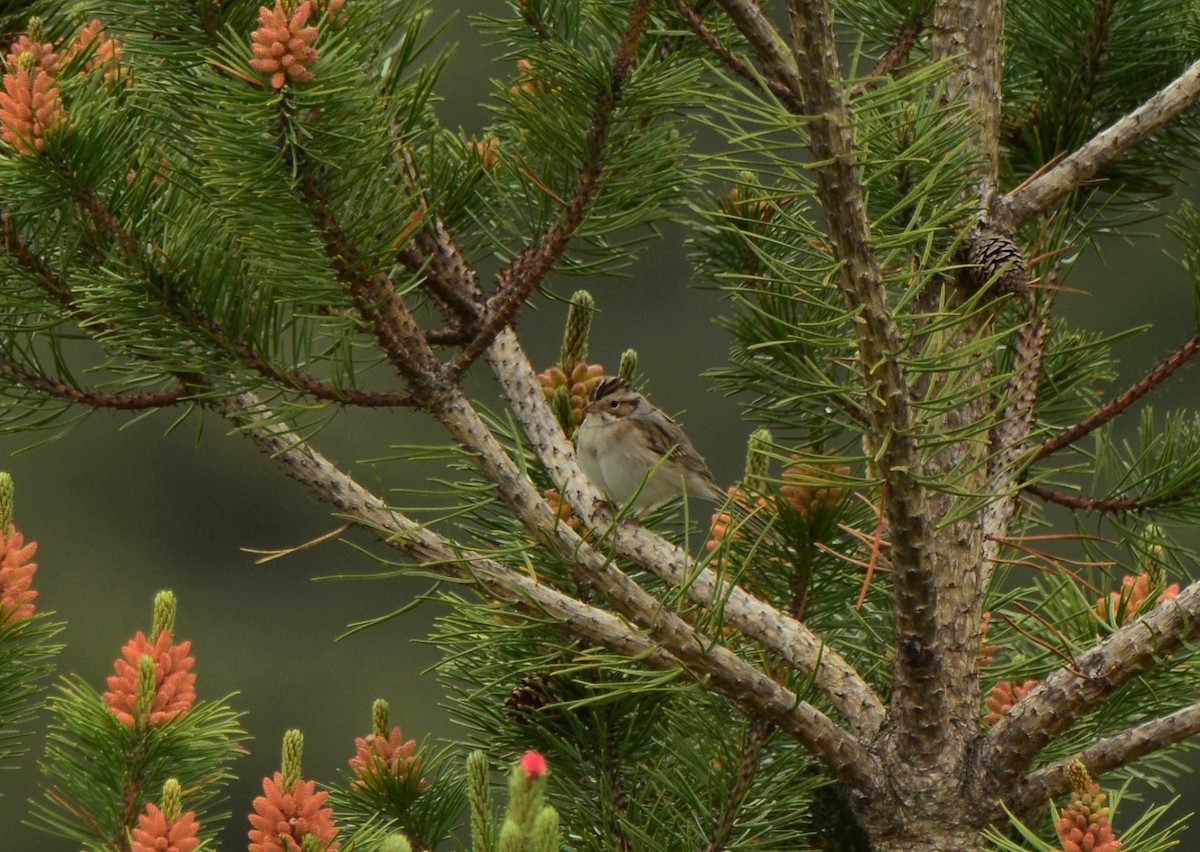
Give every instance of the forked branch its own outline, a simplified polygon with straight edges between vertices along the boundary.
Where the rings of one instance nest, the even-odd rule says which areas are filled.
[[[802,741],[843,781],[863,791],[877,791],[878,777],[872,757],[828,717],[725,648],[697,632],[625,576],[557,519],[542,499],[535,500],[517,514],[534,513],[546,522],[541,535],[573,549],[590,583],[635,620],[654,642],[613,616],[556,591],[523,574],[450,543],[393,510],[326,459],[289,428],[268,419],[255,397],[245,394],[215,403],[216,407],[262,449],[285,465],[288,473],[322,499],[381,537],[388,544],[447,576],[478,582],[485,588],[534,612],[556,618],[574,635],[659,668],[679,670],[705,680],[751,718],[766,718]],[[481,445],[495,442],[489,431],[458,391],[448,390],[441,416],[446,427],[479,456],[490,478],[504,485],[525,479],[497,446],[498,455]]]

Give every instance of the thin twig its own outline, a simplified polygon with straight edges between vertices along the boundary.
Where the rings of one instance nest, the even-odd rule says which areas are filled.
[[[633,848],[628,834],[622,829],[621,822],[626,817],[628,806],[628,798],[621,779],[622,737],[622,721],[611,704],[605,708],[604,717],[606,735],[605,746],[600,755],[601,772],[605,782],[608,811],[611,815],[610,837],[619,852],[632,852]]]
[[[988,463],[989,478],[986,492],[996,496],[984,509],[982,518],[984,539],[980,569],[985,575],[985,588],[993,566],[1000,560],[1000,547],[1017,509],[1021,459],[1026,453],[1026,446],[1033,424],[1045,344],[1049,331],[1047,315],[1049,299],[1039,299],[1031,307],[1029,321],[1022,329],[1015,346],[1014,361],[1006,391],[1009,402],[989,435],[989,447],[993,451]]]
[[[487,349],[500,331],[509,325],[518,310],[563,254],[571,237],[581,224],[599,191],[604,155],[616,109],[619,104],[636,56],[638,42],[649,16],[652,0],[638,0],[631,12],[629,20],[618,46],[607,86],[600,92],[585,146],[584,157],[574,191],[562,214],[536,244],[526,249],[497,275],[498,291],[489,301],[481,329],[470,343],[463,348],[448,368],[448,377],[456,382]]]
[[[23,268],[34,276],[45,293],[57,304],[68,312],[74,312],[79,309],[70,288],[32,248],[19,232],[15,224],[10,217],[0,212],[0,238],[7,253]]]
[[[894,44],[871,70],[867,76],[878,79],[890,75],[899,65],[907,59],[909,53],[924,29],[924,19],[919,15],[902,29],[898,35]],[[857,84],[851,89],[850,98],[854,99],[878,85],[875,79],[867,82]]]
[[[769,77],[765,78],[758,74],[744,61],[726,48],[705,24],[696,10],[685,0],[676,0],[676,7],[692,31],[700,40],[722,63],[754,89],[761,90],[764,86],[794,113],[802,112],[799,101],[788,87],[777,80]]]
[[[1030,461],[1037,461],[1073,443],[1112,420],[1147,393],[1163,383],[1171,374],[1190,360],[1200,349],[1200,335],[1197,335],[1181,346],[1177,351],[1124,391],[1081,421],[1042,443]]]
[[[301,372],[272,362],[258,354],[242,341],[231,341],[230,345],[240,361],[262,376],[271,380],[282,387],[298,391],[318,400],[365,408],[410,407],[418,404],[411,393],[400,391],[366,391],[358,388],[333,385]]]
[[[1097,512],[1103,514],[1138,514],[1154,510],[1180,502],[1195,490],[1198,481],[1194,479],[1183,484],[1180,488],[1169,494],[1148,500],[1131,497],[1096,498],[1059,491],[1036,483],[1026,483],[1022,490],[1042,499],[1073,510]]]
[[[81,388],[60,379],[53,379],[26,365],[0,355],[0,372],[8,375],[30,389],[55,399],[96,409],[139,411],[174,406],[195,390],[181,384],[165,390],[140,393],[112,393],[90,388]]]
[[[392,364],[408,383],[414,403],[424,405],[444,385],[442,364],[431,351],[422,331],[385,273],[364,274],[358,267],[359,251],[350,242],[337,220],[326,197],[319,174],[308,163],[296,161],[293,165],[299,176],[297,184],[300,196],[318,228],[328,256],[340,280],[346,285],[358,311],[371,326],[377,342]]]

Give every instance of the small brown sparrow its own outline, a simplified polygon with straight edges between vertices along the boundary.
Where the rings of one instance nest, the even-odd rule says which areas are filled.
[[[575,439],[577,459],[584,472],[618,506],[628,505],[639,513],[656,507],[683,493],[722,503],[727,495],[714,479],[706,464],[680,426],[621,378],[607,376],[593,387]]]

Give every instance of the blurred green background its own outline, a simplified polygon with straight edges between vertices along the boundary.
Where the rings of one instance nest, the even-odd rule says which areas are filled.
[[[306,732],[305,776],[332,781],[354,753],[353,738],[369,732],[371,700],[386,697],[406,737],[452,737],[460,733],[441,702],[441,690],[428,669],[437,659],[436,649],[421,643],[436,612],[428,605],[376,628],[336,641],[349,623],[395,610],[429,587],[423,580],[313,582],[311,578],[333,574],[368,574],[379,566],[351,546],[331,544],[258,567],[242,547],[270,549],[297,545],[338,526],[325,509],[215,416],[193,417],[164,437],[173,417],[169,412],[131,425],[127,417],[96,414],[55,442],[14,456],[32,440],[28,437],[0,437],[0,466],[12,472],[17,486],[17,524],[38,543],[38,604],[67,622],[58,671],[79,673],[100,690],[122,645],[138,629],[148,630],[155,591],[172,588],[180,600],[176,636],[193,640],[199,697],[212,700],[236,692],[231,705],[245,712],[251,753],[237,762],[229,806],[234,815],[222,847],[244,849],[249,806],[264,776],[278,768],[281,733],[294,726]],[[712,321],[722,308],[720,293],[693,287],[679,229],[668,229],[627,279],[554,280],[560,296],[587,285],[599,305],[592,337],[592,358],[614,370],[621,350],[636,347],[655,402],[677,413],[722,483],[737,476],[751,424],[741,419],[736,401],[712,393],[701,372],[722,362],[729,342]],[[1101,253],[1085,250],[1067,284],[1090,294],[1061,297],[1059,308],[1090,328],[1111,332],[1145,322],[1155,330],[1119,346],[1125,380],[1132,378],[1195,333],[1188,281],[1166,253],[1174,250],[1172,241],[1125,235],[1104,240]],[[390,444],[443,441],[433,421],[406,411],[363,413],[344,413],[317,438],[316,445],[379,494],[389,487],[419,488],[436,467],[363,464],[358,460],[386,455]],[[493,91],[488,77],[512,73],[492,60],[501,51],[470,28],[467,16],[499,6],[481,1],[435,4],[435,18],[446,19],[449,6],[462,10],[449,23],[442,40],[459,46],[439,85],[443,124],[478,134],[487,117],[480,107]],[[20,825],[36,787],[40,738],[18,771],[0,774],[0,851],[20,852],[74,848]],[[539,368],[555,361],[565,306],[543,298],[522,316],[519,330]],[[1196,405],[1198,390],[1190,367],[1151,400],[1156,407]],[[494,393],[480,368],[474,381],[479,393]],[[1191,809],[1195,787],[1174,810],[1179,817]],[[386,555],[364,535],[354,535],[352,541]]]

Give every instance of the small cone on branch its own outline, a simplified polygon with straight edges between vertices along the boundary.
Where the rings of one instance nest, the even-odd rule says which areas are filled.
[[[972,233],[967,256],[968,262],[975,267],[973,272],[976,285],[980,287],[991,285],[993,292],[997,294],[1021,294],[1027,289],[1029,278],[1023,254],[1010,237],[985,225],[979,225]]]
[[[535,65],[531,60],[523,58],[516,61],[516,66],[519,78],[519,83],[509,88],[512,95],[519,95],[523,94],[536,97],[543,88],[543,84],[537,78]]]
[[[83,69],[85,73],[103,69],[105,78],[109,80],[121,74],[119,65],[123,50],[120,42],[104,33],[102,23],[99,19],[92,19],[80,32],[75,41],[66,52],[65,62],[76,56],[83,55],[87,58]]]
[[[518,724],[528,724],[537,712],[554,700],[559,688],[548,672],[535,672],[523,677],[504,701],[505,713],[508,718]]]
[[[599,364],[590,364],[580,361],[575,364],[570,375],[570,388],[572,416],[573,422],[577,425],[583,420],[583,410],[594,387],[604,376],[603,366]]]
[[[548,488],[541,493],[551,508],[555,513],[558,520],[579,534],[582,529],[582,524],[580,519],[573,511],[569,504],[558,490],[553,488]]]
[[[560,847],[558,812],[544,801],[549,762],[539,751],[526,751],[510,774],[510,801],[507,813],[500,828],[498,848],[502,850],[522,850],[526,852],[556,852]]]
[[[195,675],[191,670],[195,661],[190,652],[190,641],[172,644],[170,630],[163,630],[153,643],[140,631],[122,648],[122,657],[115,662],[115,674],[107,678],[108,691],[104,695],[105,703],[121,723],[130,728],[158,727],[191,708],[195,701]],[[149,678],[143,675],[143,659],[149,660]]]
[[[744,516],[740,517],[728,511],[717,510],[712,516],[709,538],[705,545],[706,550],[713,551],[720,547],[725,540],[731,533],[735,535],[740,534],[755,538],[760,534],[757,528],[752,527],[748,529]],[[738,486],[732,486],[727,490],[731,500],[747,514],[751,511],[761,513],[763,517],[768,517],[776,512],[773,504],[760,494],[750,493]]]
[[[342,28],[346,26],[348,22],[348,16],[340,14],[345,4],[345,0],[315,0],[314,5],[314,17],[319,18],[323,15],[328,15],[327,22],[337,28]]]
[[[32,581],[38,564],[31,561],[37,550],[38,544],[32,541],[26,544],[23,536],[12,522],[14,489],[11,476],[6,472],[0,472],[0,624],[27,619],[34,615],[37,590],[32,587]]]
[[[172,643],[172,634],[177,606],[173,592],[165,590],[155,595],[152,628],[149,638],[140,631],[122,648],[122,657],[114,663],[115,673],[107,678],[108,691],[102,696],[107,706],[122,724],[129,728],[141,731],[164,724],[192,707],[196,698],[195,685],[196,675],[191,669],[195,663],[190,642]]]
[[[769,200],[755,195],[749,188],[734,186],[720,201],[722,213],[739,222],[742,229],[757,232],[763,232],[763,226],[770,222],[774,215],[774,210]]]
[[[492,134],[481,140],[471,140],[469,144],[471,149],[479,159],[484,169],[489,171],[495,168],[500,162],[500,139]]]
[[[781,477],[784,484],[780,487],[781,495],[800,517],[807,518],[827,511],[838,505],[847,495],[846,486],[838,482],[851,474],[849,465],[812,461],[806,453],[800,452],[792,455],[793,464],[783,470]]]
[[[191,852],[199,846],[200,840],[197,836],[199,828],[194,811],[182,812],[181,788],[177,779],[171,778],[164,785],[160,804],[149,803],[143,813],[139,815],[138,824],[132,831],[131,852]]]
[[[762,494],[766,489],[766,480],[770,459],[769,451],[772,444],[772,435],[768,429],[760,428],[750,435],[747,444],[745,472],[742,485],[730,487],[727,491],[734,504],[740,508],[739,517],[729,511],[717,510],[712,517],[709,538],[705,546],[708,551],[717,550],[733,530],[755,537],[760,533],[757,527],[746,530],[745,515],[755,511],[763,521],[778,514],[777,505]]]
[[[372,731],[368,736],[355,739],[356,755],[348,762],[357,779],[353,784],[355,789],[364,790],[369,786],[394,781],[404,785],[411,785],[414,792],[426,786],[420,778],[421,756],[417,751],[417,743],[413,738],[403,742],[400,726],[388,727],[388,703],[381,699],[373,703]]]
[[[578,423],[574,415],[570,390],[567,384],[561,384],[554,388],[549,398],[550,407],[564,433],[570,437]]]
[[[564,431],[570,435],[583,419],[583,410],[593,387],[605,375],[602,365],[587,363],[589,333],[595,306],[593,297],[585,290],[579,290],[573,295],[568,313],[558,364],[538,374],[538,380]]]

